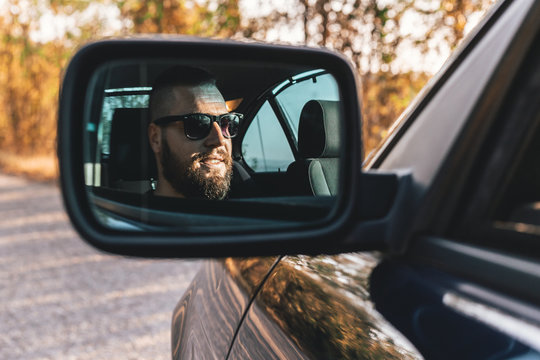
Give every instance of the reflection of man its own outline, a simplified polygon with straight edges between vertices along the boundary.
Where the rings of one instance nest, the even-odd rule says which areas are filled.
[[[148,127],[149,142],[156,158],[158,174],[158,181],[154,191],[155,195],[208,199],[224,199],[229,191],[232,173],[232,143],[230,138],[235,136],[241,115],[228,112],[224,99],[215,84],[215,79],[203,69],[177,66],[162,73],[155,82],[150,98],[150,123]]]

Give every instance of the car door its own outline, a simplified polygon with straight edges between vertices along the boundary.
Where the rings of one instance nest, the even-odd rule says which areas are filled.
[[[540,150],[540,52],[537,45],[540,38],[537,32],[533,41],[511,82],[509,89],[493,119],[483,118],[491,123],[468,172],[463,175],[463,186],[443,186],[443,177],[431,192],[440,196],[430,211],[441,216],[432,220],[425,233],[415,237],[405,257],[385,260],[374,270],[371,280],[371,293],[378,310],[405,334],[426,357],[441,359],[475,359],[540,358],[540,264],[540,165],[538,158]],[[509,72],[512,65],[503,63],[500,69]],[[465,151],[471,144],[459,150]]]
[[[411,107],[388,141],[370,161],[367,167],[373,171],[402,170],[412,181],[409,206],[400,216],[408,225],[413,224],[410,235],[395,226],[396,238],[410,237],[407,250],[399,249],[379,263],[375,259],[371,267],[361,259],[368,254],[345,255],[317,258],[286,258],[275,268],[251,307],[239,331],[231,352],[231,358],[411,358],[474,359],[539,358],[539,303],[540,257],[537,203],[540,185],[537,174],[538,135],[534,136],[540,117],[539,65],[537,30],[539,2],[507,2],[499,6],[488,25],[440,78],[432,82],[432,87],[423,98]],[[345,265],[347,256],[357,260],[356,271],[335,270]],[[399,332],[411,342],[412,346],[401,338]]]
[[[422,234],[414,235],[405,256],[385,260],[375,269],[371,278],[371,294],[378,310],[409,338],[425,357],[443,359],[468,358],[473,359],[540,358],[539,338],[540,268],[537,261],[540,255],[537,202],[539,198],[538,163],[540,106],[540,53],[536,45],[539,40],[538,30],[539,6],[537,1],[530,9],[516,40],[511,43],[470,118],[436,180],[432,185],[421,213]]]
[[[206,261],[174,309],[171,327],[171,347],[173,359],[222,359],[226,358],[232,342],[236,335],[238,327],[259,288],[268,274],[278,261],[279,257],[260,257],[258,258],[229,258],[220,260]]]
[[[403,336],[383,317],[375,309],[369,295],[369,275],[380,259],[380,255],[373,253],[351,253],[331,256],[287,256],[282,259],[262,286],[244,319],[231,349],[229,359],[355,359],[370,358],[393,359],[418,359],[422,357],[410,342]]]

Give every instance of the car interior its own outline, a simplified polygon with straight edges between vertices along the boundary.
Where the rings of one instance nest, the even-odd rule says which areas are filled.
[[[537,126],[536,130],[530,134],[530,138],[528,143],[522,150],[521,159],[516,162],[515,169],[508,172],[509,181],[506,188],[501,191],[502,197],[501,201],[496,210],[495,215],[495,220],[516,224],[525,224],[534,225],[536,228],[524,227],[537,233],[540,225],[540,166],[538,166],[538,155],[540,152],[540,126]]]
[[[311,100],[303,106],[299,122],[298,149],[299,159],[290,164],[287,170],[287,177],[290,182],[291,193],[298,195],[333,196],[337,195],[338,189],[339,159],[339,102],[335,101]]]
[[[229,225],[236,222],[230,216],[247,217],[275,225],[275,219],[296,224],[300,221],[319,219],[328,216],[339,193],[340,151],[340,101],[313,98],[301,104],[300,118],[295,120],[299,129],[292,129],[284,118],[289,115],[274,99],[278,94],[301,81],[316,83],[318,77],[328,72],[304,67],[266,67],[262,64],[237,64],[231,66],[217,63],[201,66],[213,74],[230,110],[245,114],[239,133],[233,140],[233,174],[230,193],[224,204],[213,204],[211,211],[206,201],[190,200],[189,213],[198,217],[228,215],[223,220]],[[148,100],[153,79],[171,64],[137,62],[112,64],[100,70],[94,81],[94,95],[86,126],[88,143],[85,162],[85,175],[89,195],[99,212],[113,218],[139,225],[143,218],[146,225],[151,224],[183,226],[200,223],[188,215],[188,221],[180,221],[173,213],[185,213],[186,206],[179,207],[178,202],[186,199],[171,199],[148,195],[157,176],[155,158],[149,144],[147,135],[148,113]],[[285,170],[256,171],[244,160],[242,143],[249,127],[263,103],[269,102],[276,113],[293,157]],[[259,206],[262,202],[266,207],[262,215]],[[265,140],[266,133],[261,135],[261,141]],[[292,206],[301,206],[302,212]]]

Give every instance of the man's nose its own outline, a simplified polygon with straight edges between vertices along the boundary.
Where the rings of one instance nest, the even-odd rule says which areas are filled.
[[[212,127],[208,136],[206,137],[204,142],[205,146],[210,147],[217,147],[225,144],[226,140],[221,131],[220,125],[216,122],[212,122]]]

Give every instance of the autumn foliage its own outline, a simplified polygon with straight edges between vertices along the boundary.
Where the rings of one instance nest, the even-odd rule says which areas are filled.
[[[272,34],[299,31],[304,35],[293,41],[282,35],[273,40],[331,48],[349,56],[363,79],[364,140],[366,151],[374,148],[385,135],[389,127],[424,85],[431,75],[427,72],[400,68],[397,61],[401,46],[415,47],[425,53],[443,45],[450,49],[454,48],[464,35],[469,17],[484,12],[494,0],[444,0],[436,1],[396,0],[392,2],[376,0],[292,0],[286,9],[275,7],[271,11],[259,16],[244,17],[240,0],[151,0],[147,1],[121,0],[86,2],[64,0],[30,1],[6,0],[0,15],[0,103],[3,109],[0,113],[0,153],[53,156],[55,151],[55,140],[58,93],[63,69],[76,48],[87,41],[109,35],[123,35],[135,33],[166,33],[195,35],[209,37],[264,40],[272,39]],[[46,13],[65,18],[76,18],[75,27],[67,28],[62,36],[46,42],[34,39],[32,35],[44,30],[40,20]],[[404,17],[413,12],[429,26],[422,35],[403,32],[401,27]],[[116,7],[120,26],[112,30],[104,14]],[[252,6],[264,7],[267,2],[250,2]],[[100,7],[106,11],[89,11],[93,5],[96,10]]]
[[[3,110],[0,114],[0,149],[25,154],[51,154],[54,150],[57,100],[60,74],[66,61],[63,46],[57,43],[37,44],[30,41],[26,36],[24,27],[20,33],[10,30],[15,24],[6,23],[4,19],[0,19],[0,31],[2,31],[2,49],[0,53],[0,103]]]

